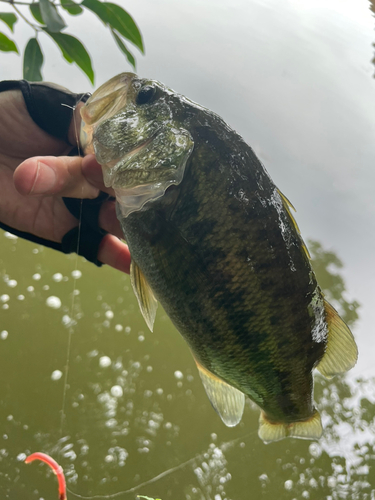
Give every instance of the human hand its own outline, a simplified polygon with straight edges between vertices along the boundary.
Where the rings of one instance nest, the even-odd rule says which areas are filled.
[[[51,241],[60,242],[65,234],[78,224],[77,220],[69,211],[62,200],[63,196],[77,198],[96,198],[101,190],[114,194],[102,184],[101,169],[92,155],[85,158],[66,156],[76,143],[76,132],[80,126],[79,104],[74,114],[68,137],[69,143],[52,137],[36,125],[29,115],[21,91],[11,90],[0,93],[0,106],[2,118],[0,125],[0,221],[9,226]],[[99,226],[109,232],[103,239],[99,247],[98,260],[125,272],[129,272],[130,258],[128,247],[120,240],[122,233],[115,212],[115,204],[112,200],[102,204],[99,216]]]

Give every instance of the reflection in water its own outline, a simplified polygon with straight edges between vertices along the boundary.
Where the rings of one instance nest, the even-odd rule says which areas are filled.
[[[155,333],[146,335],[127,277],[104,289],[98,283],[93,293],[96,270],[83,263],[74,317],[76,323],[72,341],[71,364],[64,429],[61,436],[60,422],[62,377],[50,376],[64,367],[69,297],[72,293],[71,260],[55,263],[55,255],[40,247],[37,254],[32,244],[3,237],[2,246],[7,262],[7,273],[2,274],[0,297],[5,297],[2,330],[10,333],[1,337],[0,363],[10,373],[0,407],[3,441],[0,447],[0,489],[8,499],[24,498],[25,488],[30,489],[30,499],[53,498],[56,486],[45,478],[51,474],[41,467],[31,470],[21,465],[27,453],[38,450],[46,452],[59,459],[65,471],[71,499],[99,495],[103,498],[132,498],[136,492],[163,499],[209,500],[242,499],[245,492],[251,491],[254,498],[307,499],[371,499],[374,478],[375,438],[375,385],[373,380],[348,381],[337,377],[330,382],[316,375],[315,399],[323,420],[324,434],[319,443],[290,440],[266,446],[257,437],[258,412],[247,403],[243,423],[234,429],[226,429],[211,411],[183,341],[178,345],[179,338],[166,317],[160,314]],[[344,299],[345,285],[341,272],[342,264],[336,255],[315,241],[309,243],[313,264],[324,292],[352,325],[358,316],[358,302]],[[14,250],[24,249],[30,272],[21,269]],[[48,306],[46,299],[52,295],[60,298],[62,305],[57,310]],[[62,280],[56,280],[56,270],[61,271]]]
[[[357,309],[361,306],[355,299],[351,302],[347,301],[344,295],[346,291],[345,283],[343,277],[339,274],[338,270],[343,268],[343,264],[333,251],[324,250],[321,244],[318,241],[308,240],[308,246],[311,256],[311,264],[316,274],[317,280],[328,301],[336,308],[343,319],[349,326],[353,326],[358,318],[358,314]]]

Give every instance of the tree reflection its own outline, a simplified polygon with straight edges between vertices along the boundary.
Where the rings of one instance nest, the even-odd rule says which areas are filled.
[[[308,240],[308,246],[311,256],[311,262],[319,284],[327,299],[338,311],[343,319],[349,326],[353,326],[359,316],[357,311],[360,306],[359,302],[355,300],[351,301],[346,300],[344,296],[346,289],[345,283],[343,277],[339,274],[338,270],[343,268],[343,263],[334,252],[330,251],[324,250],[322,246],[318,241]]]

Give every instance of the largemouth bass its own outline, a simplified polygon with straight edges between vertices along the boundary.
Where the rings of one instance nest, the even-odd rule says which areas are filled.
[[[277,188],[251,148],[217,115],[156,81],[139,78],[132,73],[123,73],[108,81],[93,94],[81,111],[83,123],[81,142],[86,153],[94,152],[103,169],[105,183],[116,191],[118,216],[132,256],[131,281],[145,320],[152,331],[158,300],[191,349],[208,397],[225,424],[233,427],[242,419],[245,394],[261,408],[259,435],[264,442],[276,441],[289,436],[308,439],[320,438],[322,431],[321,419],[313,403],[313,370],[315,366],[326,378],[345,372],[355,365],[357,358],[357,347],[349,329],[332,306],[325,301],[310,264],[308,253],[291,212],[291,204]]]

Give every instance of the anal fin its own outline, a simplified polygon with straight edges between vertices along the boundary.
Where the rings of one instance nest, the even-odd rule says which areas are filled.
[[[290,423],[278,422],[271,422],[262,410],[259,421],[259,429],[258,434],[265,444],[272,442],[275,442],[288,437],[293,437],[301,439],[319,439],[321,436],[323,431],[319,412],[315,410],[312,416],[307,420]]]
[[[132,259],[130,269],[130,276],[131,282],[133,289],[138,301],[140,309],[149,329],[153,332],[153,327],[158,303],[153,293],[142,272],[135,262]]]
[[[321,374],[327,378],[331,378],[336,375],[344,373],[352,368],[356,363],[358,356],[358,350],[353,336],[349,328],[341,318],[335,309],[326,301],[324,301],[326,315],[326,319],[328,326],[328,336],[326,350],[323,357],[317,367]]]
[[[224,424],[230,427],[236,426],[241,420],[243,414],[245,401],[245,396],[242,392],[228,384],[208,370],[195,360],[207,395],[214,409],[218,413]]]

